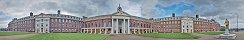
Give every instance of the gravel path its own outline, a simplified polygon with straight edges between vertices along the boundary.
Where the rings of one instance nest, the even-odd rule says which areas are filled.
[[[125,35],[121,34],[115,34],[117,35],[113,35],[112,37],[105,39],[108,40],[196,40],[194,39],[170,39],[156,38],[145,37],[132,35],[127,35],[123,34]]]
[[[237,35],[236,40],[244,40],[244,32],[239,32],[235,34]]]
[[[25,34],[23,35],[17,35],[5,36],[0,36],[0,40],[16,40],[21,38],[25,38],[30,37],[35,35],[37,34]]]
[[[159,38],[155,38],[145,37],[132,35],[120,34],[114,34],[114,35],[104,40],[228,40],[226,39],[217,39],[218,35],[201,35],[201,38],[197,39],[171,39]],[[237,36],[235,40],[244,40],[244,32],[240,32],[236,33]]]

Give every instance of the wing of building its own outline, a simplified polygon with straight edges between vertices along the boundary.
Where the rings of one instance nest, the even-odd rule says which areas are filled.
[[[157,19],[150,18],[150,19],[134,16],[131,15],[123,11],[121,7],[119,6],[117,9],[117,11],[111,14],[105,15],[101,15],[92,17],[88,17],[82,16],[84,17],[79,17],[68,15],[64,15],[60,13],[62,11],[58,10],[57,13],[58,14],[47,14],[41,13],[37,15],[33,15],[32,11],[29,16],[17,19],[18,18],[14,18],[8,25],[8,30],[11,31],[31,32],[43,33],[47,33],[68,32],[83,33],[102,34],[134,34],[153,33],[185,33],[202,32],[215,31],[219,31],[220,29],[220,24],[214,20],[210,20],[199,18],[199,15],[196,15],[196,17],[182,16],[175,16],[174,12],[171,17],[155,18]]]

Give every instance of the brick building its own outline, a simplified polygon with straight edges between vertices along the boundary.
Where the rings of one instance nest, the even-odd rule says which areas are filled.
[[[160,33],[185,33],[202,32],[215,31],[219,31],[220,29],[220,24],[218,23],[214,20],[210,20],[199,18],[199,16],[197,14],[196,17],[182,16],[175,16],[174,12],[171,17],[158,18],[154,19],[153,18],[149,19],[144,18],[135,16],[133,16],[121,10],[123,9],[119,6],[117,9],[117,11],[111,14],[106,15],[102,15],[91,17],[87,17],[83,16],[82,18],[80,17],[73,16],[69,15],[64,15],[60,13],[62,11],[58,10],[57,13],[58,14],[47,14],[41,13],[37,15],[33,15],[32,11],[29,16],[17,19],[18,18],[14,18],[8,25],[8,30],[11,31],[33,32],[42,33],[47,33],[66,32],[77,32],[82,33],[101,34],[134,34],[153,33],[153,32]]]

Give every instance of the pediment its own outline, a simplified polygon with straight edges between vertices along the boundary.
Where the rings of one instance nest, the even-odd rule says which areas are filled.
[[[119,15],[130,16],[128,13],[121,11],[117,12],[116,12],[111,15]]]

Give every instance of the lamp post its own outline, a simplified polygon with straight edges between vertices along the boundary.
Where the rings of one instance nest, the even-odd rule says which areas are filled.
[[[237,13],[233,13],[237,16],[237,25],[236,32],[240,31],[238,29],[238,24],[239,20],[238,22],[239,16]],[[232,12],[231,14],[233,14]]]
[[[237,33],[239,31],[238,28],[238,24],[239,20],[238,22],[239,16],[240,15],[236,14],[237,16]]]

